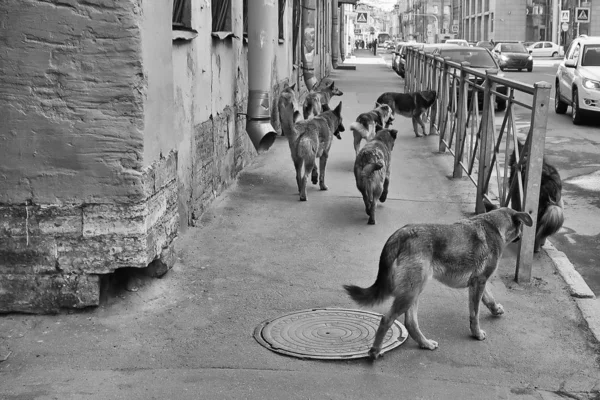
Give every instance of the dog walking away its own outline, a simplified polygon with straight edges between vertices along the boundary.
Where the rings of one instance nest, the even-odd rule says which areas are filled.
[[[393,114],[391,108],[386,104],[382,105],[379,105],[374,109],[368,112],[360,114],[355,121],[350,125],[350,129],[353,133],[354,141],[354,147],[356,155],[358,155],[361,140],[368,141],[372,139],[377,131],[381,129],[388,128],[394,120]]]
[[[303,115],[305,120],[318,115],[322,112],[330,110],[329,105],[330,97],[343,95],[343,92],[336,87],[334,81],[330,78],[324,78],[319,83],[314,86],[304,99],[303,104]]]
[[[291,85],[285,83],[278,100],[278,108],[279,118],[282,134],[289,137],[291,128],[290,121],[293,123],[300,119],[300,115],[297,97],[295,90],[295,84]],[[292,116],[290,120],[288,117],[286,109],[290,104],[292,108]]]
[[[345,130],[342,121],[341,111],[342,103],[340,102],[337,107],[333,110],[326,111],[311,119],[297,122],[294,126],[295,134],[297,138],[293,146],[290,142],[290,146],[292,153],[292,157],[296,171],[296,178],[301,201],[307,201],[306,186],[308,174],[311,174],[313,185],[318,182],[321,190],[327,190],[328,188],[325,183],[325,171],[330,149],[332,144],[332,140],[334,135],[341,140],[340,132]],[[316,162],[316,158],[319,158],[319,168],[317,169]]]
[[[374,284],[367,288],[350,285],[344,285],[345,289],[352,299],[360,305],[369,306],[382,302],[390,297],[394,299],[390,309],[382,318],[369,353],[370,359],[375,359],[379,356],[383,339],[394,320],[405,313],[405,322],[409,335],[418,343],[421,348],[433,350],[438,347],[438,343],[425,337],[419,328],[417,312],[419,296],[432,276],[442,283],[454,288],[469,288],[469,314],[471,335],[479,340],[484,340],[487,334],[480,329],[479,318],[480,301],[496,316],[503,314],[505,310],[494,298],[486,283],[496,269],[505,247],[511,242],[520,237],[523,225],[532,226],[532,220],[529,214],[504,207],[450,224],[410,224],[401,228],[391,235],[385,244],[380,257],[378,274]]]
[[[413,129],[416,137],[420,137],[418,126],[421,126],[424,136],[429,135],[426,131],[425,125],[422,119],[422,114],[433,105],[437,97],[436,91],[423,91],[419,92],[410,93],[388,92],[384,93],[377,99],[376,104],[386,104],[390,106],[394,114],[399,114],[405,117],[412,119]]]
[[[376,223],[375,216],[377,201],[385,202],[387,198],[391,168],[390,169],[391,155],[397,135],[397,130],[382,129],[378,131],[373,140],[369,141],[359,152],[356,158],[354,166],[354,172],[357,188],[362,194],[366,212],[369,217],[368,224],[373,225]]]

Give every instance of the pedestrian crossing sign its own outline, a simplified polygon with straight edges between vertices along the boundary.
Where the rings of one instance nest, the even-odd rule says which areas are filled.
[[[584,23],[588,23],[590,19],[590,8],[586,7],[578,7],[576,8],[575,17],[576,15],[575,20],[577,22]]]
[[[357,14],[356,23],[362,23],[366,24],[368,21],[368,14],[370,14],[366,11],[358,11]]]

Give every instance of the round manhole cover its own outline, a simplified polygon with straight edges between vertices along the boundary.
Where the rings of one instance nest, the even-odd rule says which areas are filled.
[[[275,352],[300,358],[319,359],[351,359],[368,357],[368,351],[372,345],[382,314],[360,310],[333,308],[323,308],[298,311],[262,322],[254,331],[254,337],[263,346]],[[400,346],[406,339],[408,335],[405,327],[396,320],[386,334],[382,346],[381,354]]]

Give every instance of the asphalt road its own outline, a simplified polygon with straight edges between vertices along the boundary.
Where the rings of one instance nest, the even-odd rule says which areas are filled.
[[[535,58],[533,72],[504,72],[506,78],[531,84],[545,80],[553,85],[551,96],[551,108],[548,116],[545,153],[548,161],[557,168],[563,181],[563,198],[565,205],[565,223],[561,231],[550,239],[557,249],[564,252],[595,294],[600,298],[600,117],[589,117],[583,126],[574,126],[571,120],[571,107],[564,116],[554,113],[554,81],[557,68],[550,60]],[[516,127],[523,134],[529,129],[530,111],[520,107],[516,109]],[[532,97],[528,95],[519,95],[516,100],[531,103]],[[391,55],[385,52],[382,57],[391,66]],[[505,113],[499,113],[496,118],[502,118]]]

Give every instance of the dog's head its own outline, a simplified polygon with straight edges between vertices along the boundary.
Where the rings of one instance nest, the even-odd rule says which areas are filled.
[[[378,107],[383,111],[383,118],[384,126],[387,128],[394,120],[395,119],[393,113],[392,108],[387,104],[383,104]]]
[[[502,207],[491,211],[483,215],[489,216],[487,219],[491,221],[496,226],[503,237],[505,243],[515,242],[521,238],[523,224],[530,227],[533,225],[533,221],[530,215],[525,212],[519,212],[507,207]]]
[[[398,131],[394,129],[389,129],[383,128],[385,129],[379,129],[376,134],[375,139],[380,141],[384,143],[388,148],[390,152],[393,150],[394,144],[397,137],[397,135]]]
[[[288,107],[290,105],[292,106],[294,113],[299,111],[299,106],[297,96],[295,90],[295,84],[291,85],[285,84],[280,94],[278,102],[280,109]]]
[[[437,92],[433,90],[429,91],[424,91],[420,92],[421,95],[425,101],[425,103],[426,107],[430,107],[434,103],[437,98]]]
[[[329,78],[324,78],[317,86],[315,90],[318,91],[324,92],[328,92],[331,96],[339,96],[343,95],[343,93],[340,89],[335,86],[335,83],[333,79]]]
[[[333,111],[333,114],[336,118],[336,127],[334,131],[334,135],[339,139],[341,140],[341,137],[340,132],[344,132],[345,130],[342,120],[341,110],[342,106],[342,102],[340,102]]]

